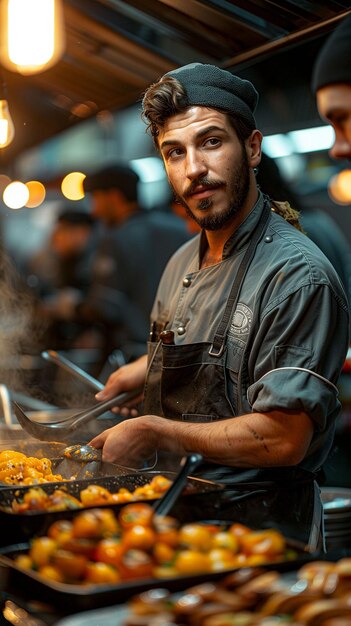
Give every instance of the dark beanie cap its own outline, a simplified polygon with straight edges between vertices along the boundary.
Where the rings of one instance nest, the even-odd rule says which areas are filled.
[[[92,226],[95,222],[94,217],[90,214],[84,211],[76,210],[66,209],[61,211],[57,217],[57,223],[66,223],[72,225],[85,225]]]
[[[251,125],[256,127],[256,123],[253,115],[258,101],[258,94],[252,83],[236,76],[230,72],[213,65],[197,63],[192,63],[167,73],[166,76],[170,76],[176,79],[181,83],[187,94],[187,101],[185,104],[190,106],[195,105],[204,106],[221,109],[237,115],[241,117]]]
[[[113,164],[87,176],[83,181],[83,187],[85,192],[90,192],[103,190],[116,189],[120,190],[126,197],[130,201],[136,201],[138,198],[138,190],[139,176],[131,167],[125,164]]]
[[[318,54],[314,67],[312,77],[312,90],[315,92],[326,85],[338,83],[351,83],[351,12],[336,28],[326,41]]]

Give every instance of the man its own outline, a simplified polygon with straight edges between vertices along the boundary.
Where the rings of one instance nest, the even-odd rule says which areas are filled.
[[[92,259],[94,255],[96,246],[96,223],[92,216],[84,211],[74,210],[68,208],[61,211],[58,215],[45,246],[29,259],[22,271],[26,274],[27,285],[35,287],[37,297],[36,308],[36,316],[46,326],[42,342],[57,349],[66,349],[73,346],[78,347],[85,334],[85,329],[76,318],[76,306],[83,299],[88,290],[90,282]]]
[[[335,421],[340,409],[336,384],[348,346],[348,307],[341,283],[330,263],[304,234],[287,222],[296,220],[296,215],[287,213],[284,220],[257,188],[254,170],[260,163],[262,134],[256,128],[254,113],[258,95],[252,84],[214,66],[194,63],[167,74],[147,90],[143,102],[143,112],[162,157],[172,190],[203,230],[173,256],[162,277],[151,316],[153,322],[148,361],[146,356],[112,374],[99,398],[111,397],[117,392],[139,386],[146,380],[144,395],[144,415],[122,423],[92,439],[92,445],[103,449],[104,458],[132,466],[158,449],[183,455],[191,451],[200,453],[206,461],[200,472],[234,487],[229,510],[216,511],[216,515],[237,515],[258,526],[276,524],[288,535],[298,535],[315,548],[320,525],[321,507],[313,477],[326,457],[332,442]]]
[[[321,117],[331,124],[335,132],[335,140],[330,152],[332,159],[351,160],[351,12],[338,26],[325,43],[318,56],[314,67],[312,79],[312,88],[316,96],[318,109]]]
[[[86,298],[78,307],[79,318],[83,321],[98,325],[104,336],[104,357],[108,356],[114,349],[123,349],[125,360],[139,356],[144,349],[148,335],[150,312],[162,272],[170,257],[189,237],[183,222],[171,213],[152,210],[142,210],[138,200],[139,175],[127,164],[115,163],[87,176],[83,181],[84,191],[91,194],[93,216],[102,222],[105,227],[94,260],[91,285]]]

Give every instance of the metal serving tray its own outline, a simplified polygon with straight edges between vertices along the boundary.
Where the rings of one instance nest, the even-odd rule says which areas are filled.
[[[0,524],[3,531],[0,536],[0,547],[29,539],[36,535],[41,535],[45,533],[50,524],[58,519],[71,518],[78,512],[88,507],[71,510],[55,511],[29,511],[25,513],[15,513],[11,511],[12,500],[20,498],[32,487],[14,487],[0,490]],[[171,511],[182,523],[192,520],[192,515],[196,517],[202,511],[202,518],[206,515],[210,516],[213,510],[211,503],[223,488],[220,484],[198,478],[189,477],[182,494],[177,500]],[[131,491],[149,482],[161,472],[153,471],[113,476],[100,477],[92,479],[76,480],[65,483],[45,483],[38,486],[50,494],[58,488],[63,488],[73,496],[78,497],[81,490],[87,487],[87,484],[95,484],[103,486],[111,492],[116,492],[123,487]],[[105,504],[97,507],[105,506],[118,512],[125,504]],[[172,472],[162,472],[162,475],[173,481],[178,474]],[[155,500],[147,499],[148,503],[152,504]]]

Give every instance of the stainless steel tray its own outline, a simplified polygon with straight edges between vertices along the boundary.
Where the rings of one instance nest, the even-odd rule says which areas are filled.
[[[129,612],[125,606],[113,606],[111,607],[82,612],[75,615],[71,615],[56,622],[56,626],[95,626],[99,625],[108,626],[123,626],[126,618]]]

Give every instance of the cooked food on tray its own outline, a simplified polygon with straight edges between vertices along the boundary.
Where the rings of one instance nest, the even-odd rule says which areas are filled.
[[[124,622],[124,626],[169,626],[175,624],[186,626],[281,626],[346,626],[351,623],[351,558],[345,558],[335,563],[327,562],[312,562],[303,566],[293,579],[272,571],[265,571],[261,568],[247,568],[228,575],[219,582],[207,582],[191,587],[180,593],[174,594],[163,588],[148,590],[129,599],[129,613]]]
[[[11,450],[4,450],[0,452],[0,482],[10,485],[18,485],[18,486],[43,483],[52,482],[59,482],[65,479],[59,474],[54,474],[51,460],[47,458],[38,458],[24,455],[24,453]]]
[[[42,487],[33,487],[27,491],[19,498],[13,500],[11,509],[15,513],[25,513],[29,511],[55,511],[99,506],[107,504],[117,504],[126,503],[137,500],[158,499],[170,486],[172,481],[160,474],[153,477],[151,481],[141,486],[136,487],[133,491],[123,487],[119,488],[117,492],[113,493],[103,486],[96,484],[91,484],[81,490],[78,498],[69,493],[68,488],[57,489],[52,493],[47,493]]]
[[[190,523],[182,525],[173,517],[155,515],[152,507],[146,503],[132,503],[125,506],[116,514],[109,508],[80,511],[72,520],[57,520],[49,526],[46,536],[33,538],[29,552],[16,555],[15,562],[18,566],[35,571],[43,577],[66,583],[85,584],[105,584],[144,578],[163,578],[223,571],[246,565],[250,566],[294,558],[295,554],[288,549],[284,537],[275,529],[254,531],[243,525],[234,523],[227,527],[222,523]]]

